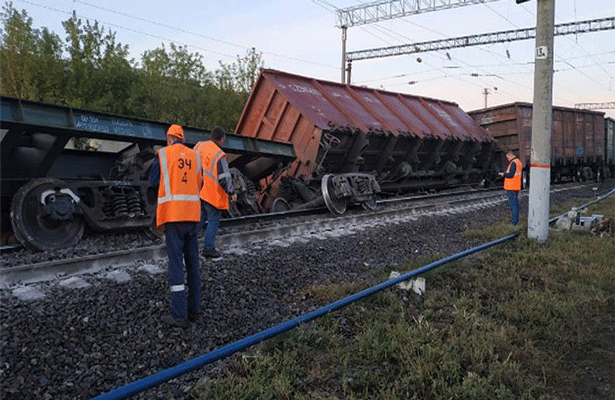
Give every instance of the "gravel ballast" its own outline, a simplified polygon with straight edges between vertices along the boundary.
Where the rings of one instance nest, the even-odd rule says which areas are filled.
[[[321,305],[303,295],[307,287],[318,283],[363,281],[381,270],[403,265],[408,258],[435,255],[447,256],[480,244],[465,238],[464,231],[493,225],[510,219],[506,203],[499,206],[445,216],[425,216],[407,223],[378,226],[345,236],[274,245],[253,246],[242,251],[225,252],[222,260],[202,260],[202,308],[200,318],[186,329],[174,328],[161,322],[160,317],[170,311],[166,260],[145,260],[121,269],[132,278],[115,280],[109,272],[79,276],[90,285],[71,289],[54,281],[36,286],[46,297],[26,301],[18,299],[9,289],[1,291],[0,384],[3,399],[87,399],[147,376],[284,321]],[[135,398],[186,398],[189,390],[202,376],[218,366],[222,361],[148,390]],[[522,215],[527,211],[527,197],[522,198]]]

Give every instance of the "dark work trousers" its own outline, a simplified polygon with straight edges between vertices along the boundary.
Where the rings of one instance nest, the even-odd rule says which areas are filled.
[[[508,199],[510,211],[511,211],[511,225],[517,225],[519,218],[519,212],[518,191],[512,190],[506,190],[506,194]]]
[[[200,270],[200,264],[198,252],[197,229],[197,222],[172,222],[165,224],[165,236],[169,260],[168,267],[168,272],[171,295],[171,307],[173,316],[177,319],[185,320],[189,317],[196,318],[198,315],[200,307],[200,293],[201,289]],[[184,261],[185,261],[187,280],[187,296],[184,282]]]
[[[199,223],[197,229],[199,233],[206,223],[204,245],[204,250],[211,250],[215,249],[215,238],[218,230],[222,212],[223,211],[217,208],[202,200],[201,201],[201,220]]]

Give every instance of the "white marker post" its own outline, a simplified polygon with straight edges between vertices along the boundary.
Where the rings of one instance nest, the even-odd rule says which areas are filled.
[[[534,92],[532,123],[531,154],[529,198],[528,221],[528,237],[545,243],[548,236],[549,224],[551,151],[552,113],[553,63],[554,10],[555,6],[555,0],[537,0],[536,52],[535,59]]]

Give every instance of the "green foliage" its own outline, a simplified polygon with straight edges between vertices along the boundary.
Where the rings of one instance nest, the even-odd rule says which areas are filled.
[[[238,55],[236,61],[231,64],[220,63],[221,68],[216,72],[216,81],[218,88],[224,91],[231,91],[247,95],[252,88],[260,72],[264,65],[262,58],[262,53],[257,53],[255,47],[247,51],[246,56],[240,57]]]
[[[129,57],[129,47],[117,42],[115,33],[100,26],[97,22],[83,21],[74,14],[64,22],[65,40],[46,28],[34,29],[32,20],[23,9],[20,13],[9,1],[3,5],[0,51],[0,94],[8,96],[54,103],[93,110],[197,127],[208,128],[218,125],[229,131],[233,130],[240,116],[249,93],[263,65],[261,54],[252,49],[231,64],[220,63],[220,70],[207,71],[199,54],[189,52],[186,47],[173,44],[143,52],[140,65]]]
[[[203,104],[203,95],[208,92],[207,88],[210,84],[210,78],[202,62],[202,57],[196,53],[189,53],[186,47],[177,46],[172,43],[168,52],[164,46],[154,50],[144,52],[142,56],[142,72],[144,79],[145,94],[148,100],[146,107],[146,113],[154,119],[186,125],[197,126],[208,126],[205,108],[197,106]]]
[[[19,12],[12,7],[12,3],[7,3],[3,6],[2,19],[2,29],[0,47],[0,93],[4,95],[34,100],[46,99],[50,97],[58,97],[62,79],[61,73],[63,66],[59,59],[61,52],[61,43],[58,37],[45,29],[41,31],[32,28],[32,19],[26,15],[25,9]]]
[[[120,114],[131,112],[129,105],[132,94],[138,81],[131,62],[126,59],[128,55],[128,46],[116,43],[115,34],[110,31],[106,32],[97,22],[91,23],[87,20],[85,24],[73,14],[70,19],[62,23],[66,32],[67,51],[69,55],[67,66],[66,102],[72,106]]]

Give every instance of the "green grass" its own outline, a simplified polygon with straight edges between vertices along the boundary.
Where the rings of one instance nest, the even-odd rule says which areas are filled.
[[[389,289],[252,348],[242,355],[235,355],[218,375],[195,387],[191,394],[197,399],[542,399],[615,398],[613,331],[615,300],[615,239],[609,236],[601,237],[578,231],[550,231],[547,244],[540,244],[526,238],[525,227],[521,227],[521,238],[426,273],[427,291],[423,303],[404,301],[398,288]],[[331,284],[311,287],[305,294],[327,303],[359,290],[364,286],[351,283]],[[467,234],[472,238],[486,242],[508,234],[512,230],[503,224]],[[615,195],[589,208],[591,213],[599,213],[611,218],[615,216]],[[407,271],[431,262],[432,258],[408,261]],[[587,393],[603,393],[604,397],[582,397]],[[384,274],[373,280],[375,284],[388,278]],[[597,381],[600,387],[591,387]]]

